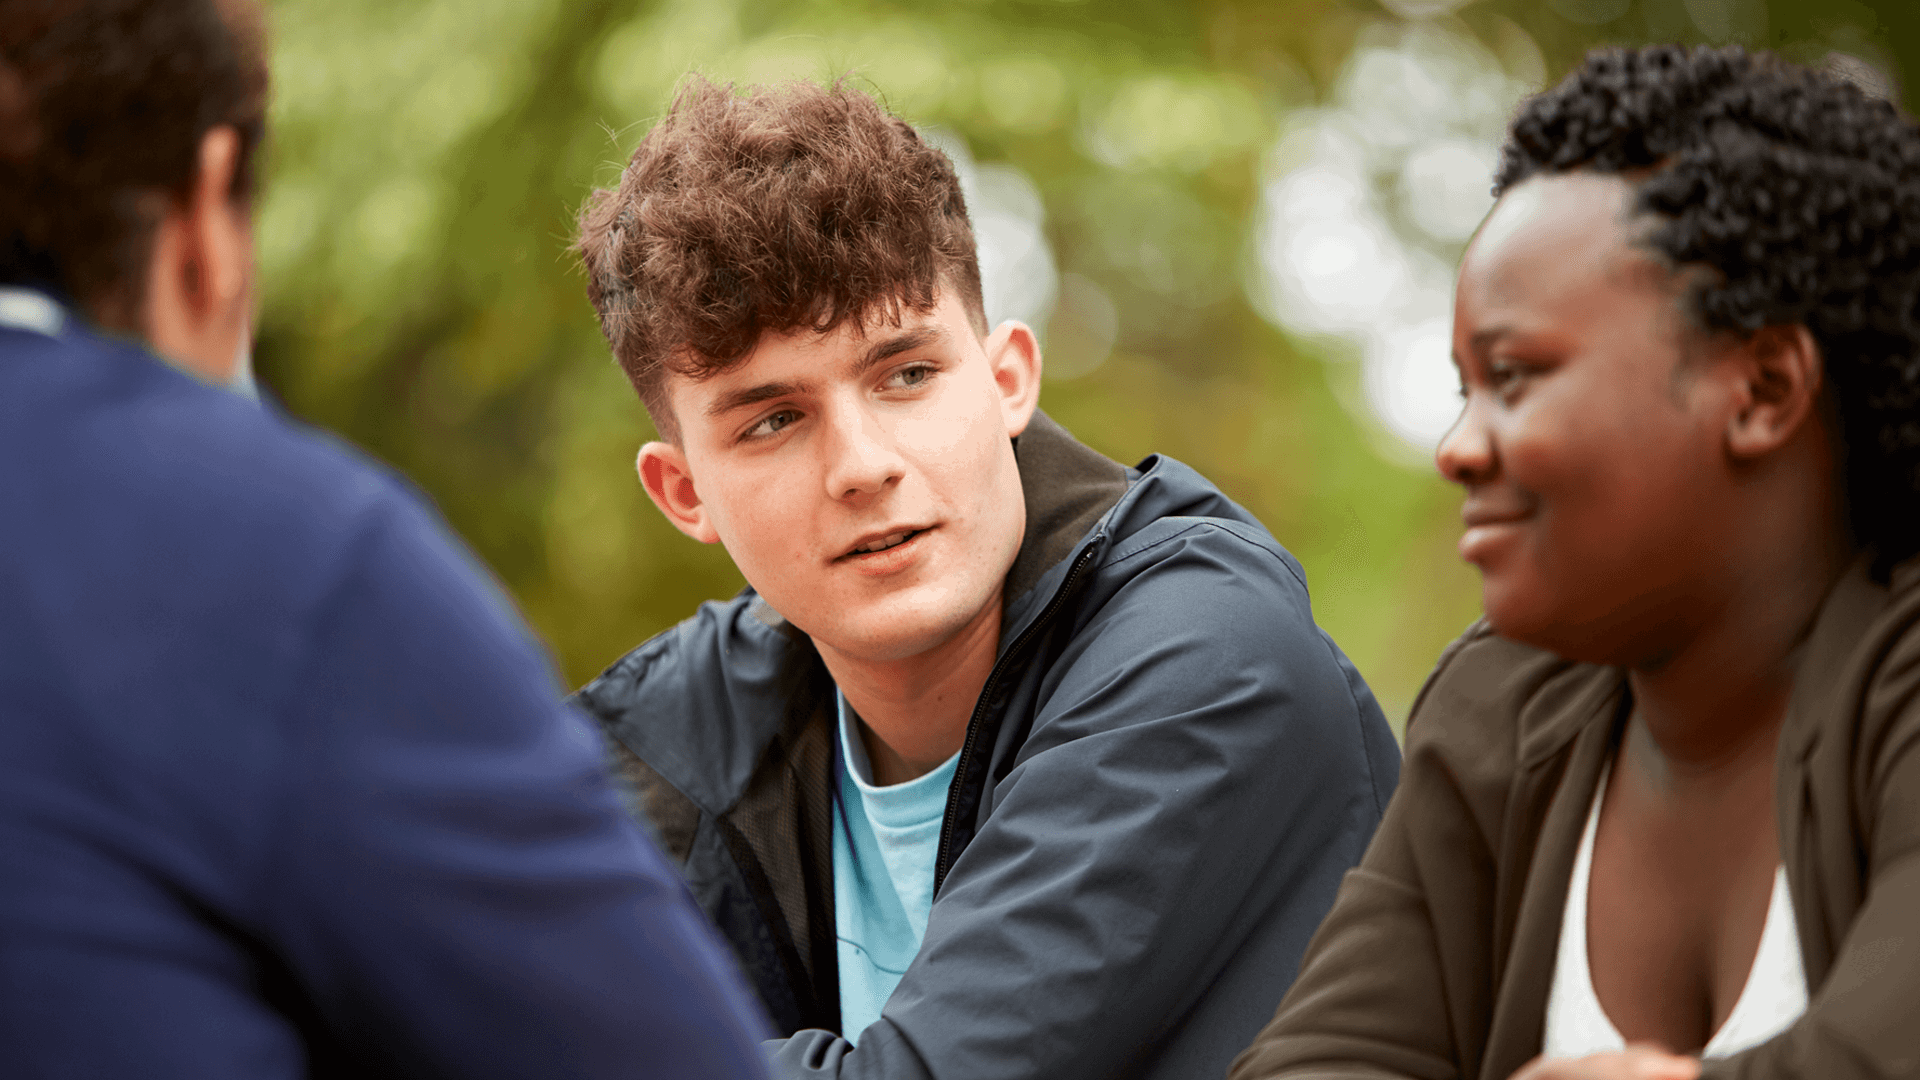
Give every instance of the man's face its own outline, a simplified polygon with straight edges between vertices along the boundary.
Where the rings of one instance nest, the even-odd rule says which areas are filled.
[[[1007,323],[984,341],[975,336],[961,304],[944,290],[933,311],[903,313],[899,327],[879,320],[821,335],[808,331],[764,337],[744,362],[708,380],[669,375],[668,402],[680,424],[681,444],[650,443],[640,451],[639,470],[650,495],[675,524],[697,540],[722,543],[746,579],[770,604],[823,648],[861,661],[900,661],[935,649],[985,617],[997,619],[1002,583],[1024,536],[1024,498],[1010,439],[1025,429],[1037,396],[1040,364],[1032,333],[1019,323]]]

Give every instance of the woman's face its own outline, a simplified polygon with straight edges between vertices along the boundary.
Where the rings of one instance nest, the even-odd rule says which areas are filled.
[[[1642,663],[1679,639],[1712,601],[1717,552],[1738,517],[1729,500],[1733,480],[1722,444],[1731,401],[1727,381],[1714,374],[1713,340],[1689,327],[1677,277],[1631,243],[1630,186],[1618,177],[1576,173],[1529,180],[1503,196],[1467,251],[1458,276],[1453,345],[1465,397],[1463,412],[1436,452],[1439,471],[1466,489],[1460,554],[1482,572],[1485,613],[1498,633],[1572,658],[1612,663]]]

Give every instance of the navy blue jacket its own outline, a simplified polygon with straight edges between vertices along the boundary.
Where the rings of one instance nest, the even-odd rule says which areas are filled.
[[[261,407],[172,371],[137,347],[96,336],[70,318],[55,336],[0,327],[0,1074],[12,1080],[352,1077],[751,1077],[764,1072],[764,1020],[671,868],[633,825],[607,776],[598,732],[559,704],[547,665],[504,602],[416,500],[355,456]]]
[[[859,1034],[857,1050],[838,1035],[830,833],[831,684],[812,644],[752,593],[712,605],[623,658],[578,695],[614,736],[645,808],[706,909],[732,942],[787,1040],[774,1048],[777,1074],[850,1080],[1216,1078],[1273,1013],[1344,874],[1361,856],[1398,776],[1399,750],[1360,675],[1312,620],[1302,568],[1253,517],[1184,465],[1160,456],[1127,470],[1086,448],[1039,414],[1015,445],[1027,504],[1027,534],[1008,578],[999,656],[974,711],[952,786],[935,869],[936,892],[923,946],[875,1024]]]

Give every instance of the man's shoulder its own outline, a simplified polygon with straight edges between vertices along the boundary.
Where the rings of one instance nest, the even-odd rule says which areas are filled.
[[[725,809],[746,786],[767,747],[807,697],[822,694],[824,670],[810,642],[749,588],[730,600],[703,602],[693,615],[628,651],[573,695],[572,701],[601,725],[607,734],[703,809],[716,813]]]
[[[368,535],[383,530],[422,534],[433,547],[446,543],[435,520],[392,474],[329,438],[267,407],[183,376],[134,345],[71,328],[57,339],[10,334],[0,347],[0,503],[27,510],[0,523],[0,588],[45,602],[46,627],[55,627],[92,608],[117,619],[92,624],[103,634],[120,625],[129,635],[157,620],[170,628],[158,638],[183,642],[199,625],[227,636],[294,622],[311,614],[366,550]]]
[[[1192,467],[1166,455],[1154,455],[1140,462],[1128,491],[1109,512],[1104,527],[1107,545],[1100,562],[1104,574],[1129,577],[1166,560],[1190,562],[1199,588],[1192,602],[1206,604],[1204,578],[1213,578],[1221,588],[1231,590],[1233,578],[1243,575],[1276,579],[1304,601],[1308,580],[1299,562],[1251,512],[1247,511]]]
[[[285,416],[277,409],[201,383],[174,370],[135,345],[71,329],[56,341],[6,342],[4,422],[0,431],[11,460],[34,467],[5,472],[8,487],[65,490],[62,504],[164,528],[173,521],[204,531],[220,524],[312,534],[308,527],[390,500],[402,488],[393,475],[333,439]]]

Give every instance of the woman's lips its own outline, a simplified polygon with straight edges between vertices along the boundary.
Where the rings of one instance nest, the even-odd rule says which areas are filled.
[[[1520,528],[1527,520],[1526,516],[1502,516],[1481,515],[1467,518],[1468,526],[1458,542],[1458,552],[1462,560],[1483,567],[1498,555],[1501,548],[1509,545],[1516,539]]]

